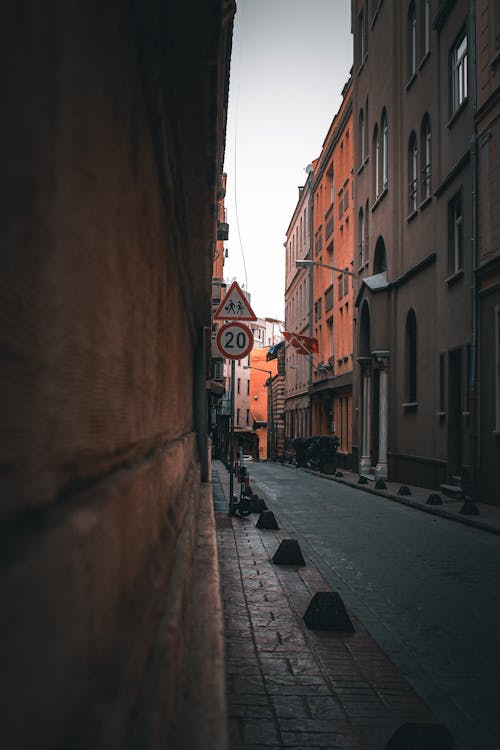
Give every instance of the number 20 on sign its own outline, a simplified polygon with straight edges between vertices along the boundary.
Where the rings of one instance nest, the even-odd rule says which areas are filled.
[[[248,355],[253,347],[254,342],[253,333],[247,326],[239,322],[235,321],[226,323],[219,329],[216,339],[216,343],[219,350],[224,357],[235,360],[243,358]]]

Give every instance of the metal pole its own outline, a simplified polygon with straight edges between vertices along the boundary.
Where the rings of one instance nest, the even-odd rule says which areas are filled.
[[[270,440],[271,446],[270,455],[271,461],[276,461],[275,438],[274,411],[273,398],[273,394],[272,371],[269,371],[269,386],[270,408]]]
[[[229,460],[230,484],[229,515],[234,515],[234,417],[235,395],[235,360],[231,360],[231,374],[230,397],[230,423],[229,446]]]

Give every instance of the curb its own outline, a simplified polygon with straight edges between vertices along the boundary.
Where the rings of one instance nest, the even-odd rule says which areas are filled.
[[[474,518],[458,515],[434,506],[429,506],[396,494],[386,491],[373,488],[366,485],[359,485],[348,480],[321,473],[321,472],[306,468],[298,468],[284,463],[280,465],[293,469],[311,474],[318,477],[332,481],[379,496],[422,511],[426,513],[450,520],[485,531],[498,535],[500,535],[500,529]]]

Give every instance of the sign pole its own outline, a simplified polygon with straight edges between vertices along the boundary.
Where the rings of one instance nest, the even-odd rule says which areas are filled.
[[[229,503],[229,515],[234,515],[234,417],[235,395],[235,360],[231,359],[231,373],[230,396],[230,423],[229,446],[229,462],[230,460],[229,473],[230,485],[229,490],[230,494]]]

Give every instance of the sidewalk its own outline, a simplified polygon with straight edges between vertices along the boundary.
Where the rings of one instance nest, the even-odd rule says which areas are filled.
[[[285,748],[344,750],[382,750],[397,728],[406,722],[433,722],[437,721],[356,618],[350,615],[356,632],[347,634],[307,629],[303,616],[314,593],[331,589],[302,549],[307,565],[303,567],[273,565],[272,558],[282,539],[290,537],[286,530],[258,530],[255,525],[258,516],[241,517],[228,515],[229,477],[225,465],[214,460],[212,477],[225,630],[228,714],[231,750],[274,750]]]
[[[475,503],[479,515],[464,515],[460,512],[464,504],[463,499],[458,500],[449,497],[438,491],[410,485],[406,485],[410,491],[410,495],[398,495],[398,493],[403,484],[389,481],[385,481],[386,489],[375,489],[375,479],[368,479],[368,484],[359,484],[359,475],[346,469],[340,469],[341,477],[324,474],[317,470],[305,469],[299,469],[342,484],[354,486],[358,489],[382,496],[420,510],[500,535],[500,507],[481,503]],[[427,500],[431,494],[440,496],[443,505],[428,505]],[[293,466],[284,462],[283,466],[288,466],[292,469],[298,470]]]

